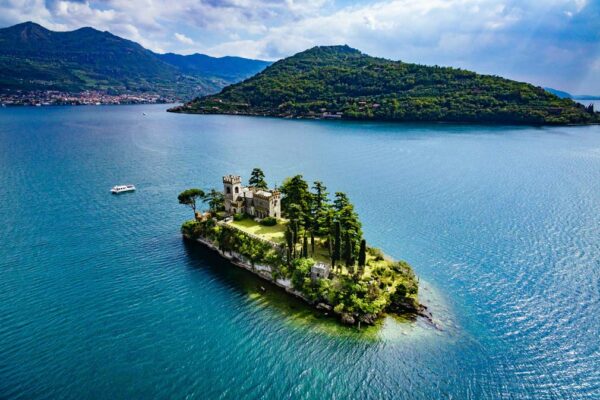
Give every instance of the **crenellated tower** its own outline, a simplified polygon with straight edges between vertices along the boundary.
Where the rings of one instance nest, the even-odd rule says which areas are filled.
[[[226,212],[231,212],[232,207],[232,203],[236,201],[242,192],[242,181],[240,176],[232,175],[227,175],[223,177],[224,197],[224,204]]]

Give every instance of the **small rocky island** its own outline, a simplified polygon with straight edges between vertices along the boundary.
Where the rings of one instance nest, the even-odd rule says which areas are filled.
[[[252,171],[248,186],[243,186],[241,176],[229,175],[223,177],[223,190],[187,189],[178,196],[179,203],[192,207],[195,218],[184,223],[181,228],[184,238],[195,241],[215,251],[235,265],[246,269],[302,299],[328,315],[336,315],[342,323],[349,325],[373,324],[386,313],[400,314],[411,317],[424,314],[425,309],[417,300],[418,280],[408,263],[389,259],[379,249],[368,246],[362,235],[361,224],[352,204],[345,193],[336,192],[331,201],[325,185],[318,181],[310,187],[300,174],[286,179],[280,188],[269,189],[264,174],[258,167]],[[206,204],[208,210],[204,212],[198,210],[201,204]]]

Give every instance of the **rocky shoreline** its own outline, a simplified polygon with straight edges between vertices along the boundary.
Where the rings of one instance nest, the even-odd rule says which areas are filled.
[[[235,252],[223,252],[209,240],[202,238],[194,239],[184,234],[183,236],[185,240],[200,244],[206,248],[216,253],[221,257],[237,267],[242,268],[252,273],[256,276],[282,289],[291,295],[303,301],[325,316],[335,316],[342,324],[350,326],[356,326],[360,329],[361,324],[370,325],[374,325],[383,315],[366,314],[359,317],[348,313],[337,313],[330,304],[322,302],[313,302],[301,293],[293,288],[291,281],[283,279],[273,279],[270,267],[263,265],[255,265],[253,269],[251,264],[245,261],[243,256]],[[431,314],[426,306],[419,303],[416,305],[413,303],[405,302],[390,310],[393,314],[413,320],[421,318],[432,327],[439,328],[434,322]]]

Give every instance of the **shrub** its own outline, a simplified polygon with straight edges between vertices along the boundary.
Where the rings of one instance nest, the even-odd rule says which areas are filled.
[[[277,223],[277,219],[273,217],[265,217],[267,218],[263,218],[260,222],[261,225],[266,226],[275,226]]]
[[[368,254],[372,256],[376,261],[380,261],[384,260],[384,256],[382,251],[380,249],[372,247],[369,247],[367,250]]]
[[[197,239],[200,235],[200,223],[194,220],[191,220],[184,222],[181,228],[181,233],[192,239]]]
[[[236,213],[238,214],[234,214],[233,217],[234,221],[240,221],[245,219],[246,218],[245,214],[241,213]]]

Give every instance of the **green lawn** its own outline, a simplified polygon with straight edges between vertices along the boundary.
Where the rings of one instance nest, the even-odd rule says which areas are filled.
[[[279,219],[277,225],[273,226],[264,226],[250,218],[239,221],[231,221],[226,224],[234,226],[245,232],[255,235],[267,240],[280,244],[285,244],[285,232],[287,224],[286,219]],[[310,249],[310,240],[309,243],[309,256],[316,261],[331,265],[331,258],[322,238],[316,238],[315,254],[311,254]],[[365,276],[370,276],[371,270],[376,267],[388,263],[385,260],[377,261],[369,254],[367,256],[367,264],[365,268]],[[342,274],[348,273],[343,261],[339,261],[337,266],[342,266]],[[298,252],[302,252],[302,245],[297,243],[296,248]]]
[[[285,238],[284,234],[286,227],[286,220],[279,220],[276,226],[264,226],[257,222],[251,219],[245,219],[240,221],[230,221],[228,224],[236,227],[243,231],[260,237],[267,240],[277,243],[285,243]]]

